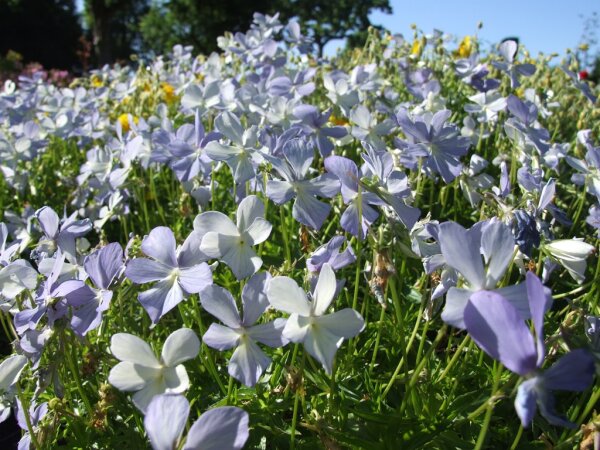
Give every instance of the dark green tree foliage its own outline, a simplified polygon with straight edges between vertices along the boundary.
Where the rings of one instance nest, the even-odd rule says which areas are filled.
[[[378,10],[388,13],[393,12],[387,0],[338,0],[334,2],[322,0],[272,0],[268,1],[230,0],[171,0],[153,4],[148,13],[141,19],[140,28],[144,43],[144,49],[159,53],[168,52],[175,43],[192,44],[197,52],[208,53],[217,49],[216,39],[226,31],[234,32],[247,30],[252,20],[253,12],[259,12],[272,15],[280,11],[280,19],[284,22],[291,18],[296,18],[305,32],[312,36],[320,55],[325,45],[331,40],[349,38],[351,44],[360,45],[366,31],[371,24],[368,16],[371,11]]]
[[[10,50],[17,52],[23,56],[24,62],[38,62],[47,68],[72,69],[78,62],[76,51],[82,32],[76,11],[74,0],[0,0],[0,55],[4,56]]]
[[[351,46],[363,45],[367,30],[371,24],[368,15],[374,10],[379,10],[386,13],[391,14],[392,10],[388,0],[338,0],[334,1],[312,0],[293,0],[285,3],[285,7],[281,10],[286,17],[297,17],[303,30],[308,30],[316,45],[321,56],[324,46],[333,39],[348,39]]]
[[[91,32],[97,64],[101,65],[119,60],[127,60],[131,54],[141,50],[139,23],[140,19],[147,13],[149,8],[147,0],[85,0],[84,5],[85,9],[84,13],[87,26]]]

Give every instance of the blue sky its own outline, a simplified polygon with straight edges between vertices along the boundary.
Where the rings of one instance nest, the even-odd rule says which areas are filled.
[[[555,52],[563,55],[566,48],[574,48],[579,44],[583,29],[584,20],[580,16],[590,17],[594,11],[600,13],[600,3],[596,0],[455,0],[428,0],[424,1],[390,0],[393,11],[392,15],[377,13],[371,14],[371,22],[383,26],[393,32],[400,32],[406,37],[412,37],[410,24],[414,23],[426,33],[432,32],[434,28],[459,36],[476,33],[478,21],[483,21],[483,28],[478,31],[478,36],[486,43],[496,43],[508,36],[517,36],[533,55],[542,52],[547,54]],[[600,30],[596,30],[597,37]]]

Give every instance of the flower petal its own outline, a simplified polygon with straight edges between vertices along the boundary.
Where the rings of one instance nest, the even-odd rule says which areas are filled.
[[[237,223],[237,228],[241,233],[249,228],[257,218],[264,218],[264,204],[256,195],[249,195],[242,200],[238,206],[236,215]]]
[[[510,370],[522,376],[528,375],[537,369],[537,355],[535,343],[527,325],[515,307],[507,300],[496,292],[488,291],[480,291],[473,294],[468,301],[464,311],[464,318],[466,329],[477,344],[481,348],[493,358],[501,362]]]
[[[167,227],[156,227],[146,236],[142,242],[141,249],[145,254],[170,267],[176,267],[178,266],[176,254],[176,242],[172,231]]]
[[[327,374],[331,376],[333,365],[333,360],[337,351],[337,350],[343,341],[343,338],[335,335],[325,327],[317,325],[309,328],[303,343],[306,351],[318,361],[322,364]]]
[[[242,449],[249,436],[248,426],[249,418],[247,413],[242,409],[235,407],[220,407],[205,412],[200,417],[192,426],[189,430],[184,450],[221,450],[226,449],[237,450]]]
[[[169,335],[163,346],[161,359],[163,364],[169,367],[174,367],[183,362],[194,358],[198,355],[200,347],[200,342],[195,332],[187,328],[182,328]]]
[[[216,232],[228,235],[239,235],[239,232],[235,224],[223,213],[214,211],[208,211],[197,216],[194,221],[194,230],[199,233],[200,237],[202,237],[209,232]]]
[[[136,258],[129,261],[125,270],[125,276],[135,283],[140,284],[162,280],[168,278],[174,267],[170,267],[161,262],[145,258]]]
[[[251,387],[255,385],[262,374],[270,364],[270,358],[250,339],[246,337],[241,340],[239,345],[234,352],[229,362],[228,369],[228,373],[233,377],[245,385]]]
[[[269,303],[266,292],[267,284],[272,278],[269,272],[255,273],[247,282],[244,286],[242,292],[243,316],[242,324],[246,327],[250,326],[256,322],[269,305]]]
[[[241,324],[241,320],[237,308],[235,300],[229,291],[217,285],[211,285],[204,289],[200,294],[200,301],[203,308],[208,312],[217,318],[227,326],[231,328],[239,328]]]
[[[127,361],[148,367],[161,367],[154,353],[147,342],[136,336],[126,333],[116,333],[111,338],[111,351],[114,356],[121,361]]]
[[[149,383],[142,389],[137,392],[133,395],[132,400],[135,406],[141,411],[145,414],[148,406],[155,395],[163,394],[166,388],[163,379],[158,379]]]
[[[167,280],[157,283],[155,287],[139,294],[138,299],[150,317],[155,325],[160,319],[163,316],[180,303],[184,297],[183,292],[179,284],[173,280]]]
[[[216,323],[212,323],[202,338],[203,342],[210,347],[220,351],[228,350],[238,345],[240,334],[232,329]]]
[[[312,311],[312,315],[319,316],[324,314],[334,298],[337,289],[335,274],[329,263],[324,263],[319,274],[318,280],[313,294]]]
[[[525,381],[519,385],[517,394],[514,403],[515,409],[521,421],[522,427],[528,427],[533,419],[537,409],[537,394],[535,388],[538,381],[537,377]]]
[[[162,395],[156,395],[149,404],[144,419],[144,426],[149,439],[154,450],[172,450],[177,448],[177,443],[185,427],[189,413],[190,407],[189,403],[185,397],[181,395],[176,395],[164,394]]]
[[[197,293],[208,286],[212,285],[213,281],[212,272],[207,263],[203,262],[196,266],[180,269],[178,277],[179,285],[189,294]]]
[[[286,324],[286,319],[280,318],[264,324],[256,325],[246,329],[246,334],[254,340],[271,347],[276,348],[286,345],[288,341],[282,336],[282,332]]]
[[[469,283],[470,287],[475,290],[484,288],[485,278],[483,265],[480,252],[480,242],[473,239],[469,232],[460,225],[453,222],[447,222],[439,225],[439,237],[440,247],[443,255],[448,264],[462,274]]]
[[[595,370],[594,367],[594,360],[591,354],[587,351],[583,349],[575,349],[562,357],[541,375],[544,387],[553,390],[582,391],[586,389],[592,382]]]
[[[108,379],[109,383],[118,389],[124,391],[137,391],[144,388],[146,385],[159,377],[161,370],[160,368],[143,366],[129,361],[125,361],[118,364],[111,369]]]
[[[320,326],[325,328],[334,335],[339,337],[350,338],[354,337],[359,334],[364,327],[364,320],[358,312],[351,308],[345,308],[345,309],[314,319]]]
[[[294,313],[303,316],[310,316],[311,312],[311,306],[307,299],[306,294],[297,284],[295,281],[288,277],[279,276],[273,278],[269,283],[267,289],[267,296],[270,304],[278,310],[292,314]]]

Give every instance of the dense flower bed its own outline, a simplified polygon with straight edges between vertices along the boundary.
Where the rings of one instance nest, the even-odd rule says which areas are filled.
[[[0,365],[0,418],[5,421],[14,410],[23,433],[21,448],[122,448],[188,449],[261,448],[544,448],[584,448],[599,437],[596,410],[600,390],[594,380],[600,349],[598,234],[600,227],[600,125],[594,87],[580,77],[575,60],[533,59],[511,39],[481,57],[476,38],[466,37],[456,49],[443,34],[425,35],[417,31],[411,40],[371,32],[363,50],[347,51],[330,60],[316,61],[297,24],[258,14],[250,31],[220,38],[222,53],[195,57],[184,46],[139,68],[104,67],[64,88],[49,83],[38,74],[5,83],[0,95],[0,316],[5,340],[13,345]]]

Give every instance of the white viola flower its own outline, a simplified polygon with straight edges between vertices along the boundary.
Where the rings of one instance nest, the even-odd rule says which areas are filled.
[[[291,314],[287,321],[282,333],[283,338],[295,343],[302,343],[307,352],[322,364],[328,374],[332,373],[333,361],[335,354],[345,338],[351,338],[357,335],[364,327],[364,321],[361,315],[352,308],[348,308],[329,314],[325,314],[335,296],[337,286],[334,272],[330,264],[326,262],[321,269],[317,283],[312,296],[312,301],[308,300],[307,295],[292,278],[280,276],[272,279],[267,288],[267,297],[272,306],[280,310]]]
[[[7,419],[10,413],[11,405],[14,399],[14,387],[18,380],[23,369],[27,362],[27,358],[22,355],[14,355],[5,359],[0,365],[0,423]]]
[[[121,362],[111,369],[109,376],[109,382],[118,389],[123,391],[136,392],[133,396],[133,403],[144,413],[148,405],[155,395],[166,393],[178,394],[187,390],[190,384],[186,370],[182,363],[195,357],[199,354],[200,342],[197,336],[191,329],[181,328],[170,335],[164,343],[160,359],[157,359],[149,344],[138,337],[127,333],[117,333],[111,337],[111,352]]]
[[[582,283],[585,278],[585,272],[587,265],[586,259],[596,248],[580,239],[575,238],[571,239],[556,240],[544,245],[544,249],[557,261],[562,265],[577,282]]]
[[[257,197],[252,195],[243,199],[238,206],[236,224],[223,213],[215,211],[210,211],[198,215],[194,221],[194,230],[202,237],[200,248],[203,253],[209,257],[219,259],[226,263],[231,269],[238,280],[245,278],[257,272],[262,264],[262,260],[251,247],[264,241],[269,237],[272,227],[271,223],[264,219],[264,203]]]

